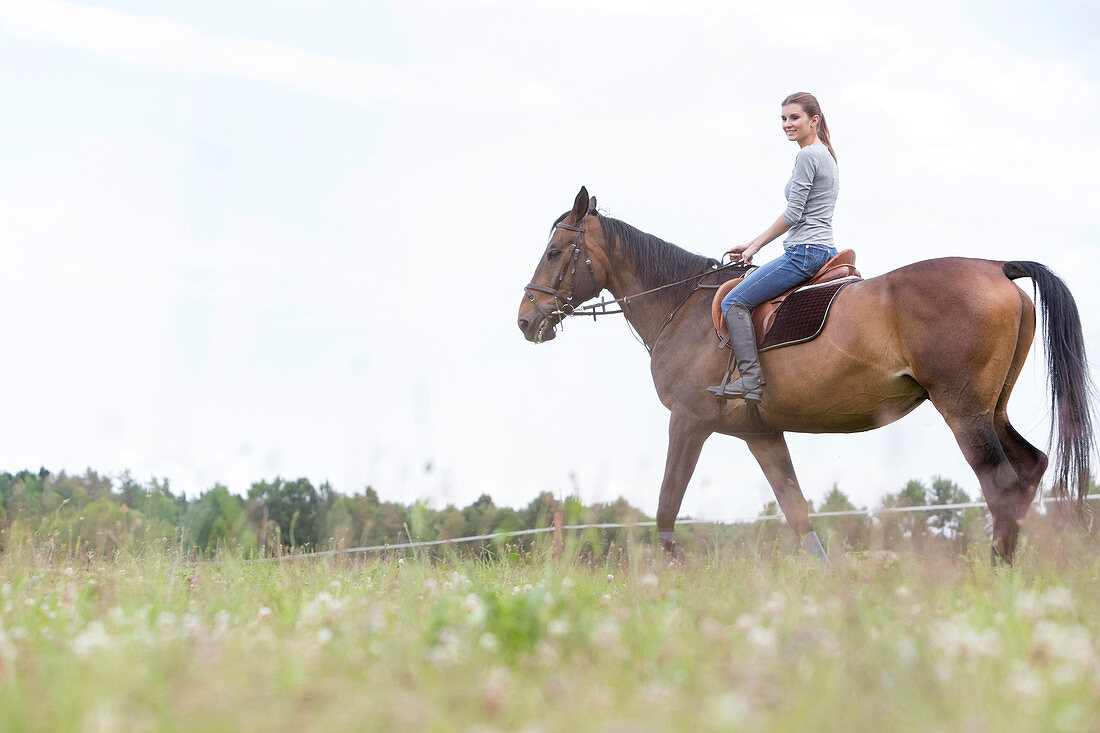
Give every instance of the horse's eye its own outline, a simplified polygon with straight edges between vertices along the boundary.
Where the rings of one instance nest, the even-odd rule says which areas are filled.
[[[552,261],[558,258],[561,254],[561,250],[551,250],[547,255],[547,260]]]

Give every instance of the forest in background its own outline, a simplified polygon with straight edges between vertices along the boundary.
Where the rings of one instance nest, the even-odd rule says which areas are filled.
[[[561,500],[544,491],[522,508],[499,506],[485,493],[466,507],[433,508],[422,500],[407,504],[382,500],[372,486],[351,495],[336,491],[327,481],[315,487],[307,478],[263,480],[253,483],[244,497],[218,483],[192,500],[173,492],[167,479],[134,480],[128,472],[112,479],[88,468],[82,476],[42,470],[0,474],[0,547],[25,538],[41,539],[69,552],[95,551],[99,554],[152,546],[169,547],[184,555],[208,556],[221,549],[249,556],[294,551],[336,549],[463,537],[551,526],[555,512],[561,511],[565,524],[634,523],[653,519],[624,500],[583,504],[575,495]],[[865,516],[826,517],[815,519],[815,527],[826,542],[854,549],[894,548],[904,543],[919,550],[930,543],[965,551],[968,543],[987,540],[987,513],[981,507]],[[689,548],[717,537],[756,544],[790,544],[789,531],[781,520],[739,525],[679,525],[677,538]],[[882,498],[879,508],[952,504],[972,501],[957,483],[937,477],[928,484],[915,480]],[[585,542],[602,552],[628,536],[638,542],[653,536],[651,528],[586,532]],[[836,485],[812,511],[834,512],[858,509]],[[463,549],[483,553],[502,543],[482,542]],[[779,514],[774,501],[763,508],[761,518]],[[529,546],[533,539],[512,538],[511,546]]]

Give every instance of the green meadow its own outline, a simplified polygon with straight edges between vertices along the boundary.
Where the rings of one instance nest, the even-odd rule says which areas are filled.
[[[790,552],[701,550],[675,564],[643,542],[595,559],[572,546],[558,562],[545,545],[492,558],[351,555],[250,563],[228,556],[204,563],[182,560],[165,549],[133,555],[62,557],[31,541],[9,548],[0,559],[0,729],[34,731],[269,731],[314,730],[499,731],[708,731],[833,730],[1100,731],[1100,556],[1087,536],[1081,542],[1026,545],[1014,569],[990,567],[984,554],[839,553],[828,571]]]

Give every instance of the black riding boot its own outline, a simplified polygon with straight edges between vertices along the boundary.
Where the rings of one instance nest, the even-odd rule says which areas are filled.
[[[740,376],[723,385],[706,388],[720,400],[731,397],[742,398],[747,401],[758,402],[762,401],[764,381],[755,342],[755,336],[750,309],[740,304],[734,302],[724,315],[729,333],[729,338],[735,362]]]

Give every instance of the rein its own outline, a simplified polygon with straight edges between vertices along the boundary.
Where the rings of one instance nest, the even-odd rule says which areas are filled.
[[[579,227],[557,222],[554,227],[576,232],[570,251],[556,280],[554,288],[530,283],[524,288],[528,298],[547,324],[550,316],[559,316],[559,324],[565,317],[591,315],[595,321],[596,316],[625,314],[622,305],[629,305],[631,300],[694,281],[695,285],[667,316],[654,337],[654,346],[665,328],[695,292],[702,288],[719,288],[719,284],[705,285],[700,282],[705,276],[733,269],[746,272],[754,267],[740,262],[731,262],[725,265],[718,265],[698,274],[644,291],[610,300],[601,299],[599,303],[578,307],[571,304],[576,276],[576,264],[582,252],[590,274],[594,277],[594,272],[584,239],[587,217],[583,217]],[[534,298],[531,291],[543,292],[555,296],[555,310],[546,310]],[[571,272],[568,295],[562,294],[561,287],[567,271]],[[651,354],[653,347],[639,339]],[[618,304],[619,310],[607,310],[608,306]]]

